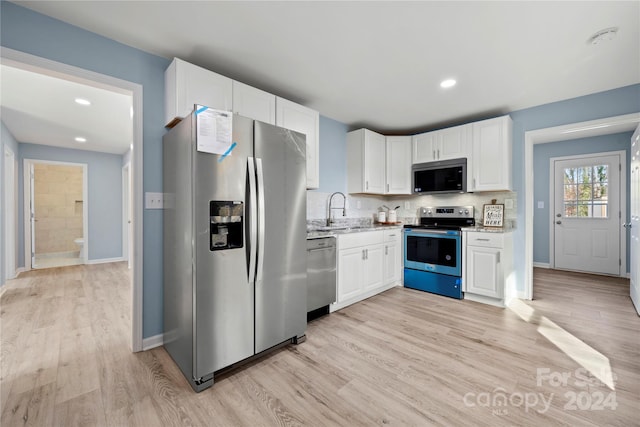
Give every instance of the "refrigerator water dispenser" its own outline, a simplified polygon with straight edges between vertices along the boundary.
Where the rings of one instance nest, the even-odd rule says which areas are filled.
[[[210,201],[210,251],[243,248],[243,202],[237,201]]]

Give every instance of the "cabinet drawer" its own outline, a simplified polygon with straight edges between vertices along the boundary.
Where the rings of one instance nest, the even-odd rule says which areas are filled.
[[[504,248],[504,237],[502,233],[478,232],[467,232],[467,240],[466,244],[469,246],[492,247],[493,248]]]
[[[379,244],[383,244],[383,231],[370,231],[366,232],[358,232],[350,234],[338,235],[338,244],[340,250],[363,246]]]
[[[384,242],[393,242],[400,241],[401,239],[402,233],[402,229],[392,229],[388,230],[383,230]]]

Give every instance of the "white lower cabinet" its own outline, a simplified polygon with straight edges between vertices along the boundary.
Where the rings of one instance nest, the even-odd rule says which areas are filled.
[[[399,284],[402,279],[402,266],[403,262],[402,251],[402,230],[400,229],[383,230],[384,236],[384,284]]]
[[[507,297],[515,296],[514,282],[513,278],[512,233],[466,232],[466,258],[463,268],[465,277],[464,286],[465,298],[499,305],[503,305]]]
[[[337,301],[329,307],[331,312],[342,308],[391,288],[400,282],[401,262],[400,237],[401,233],[401,229],[372,231],[338,235],[337,290]]]

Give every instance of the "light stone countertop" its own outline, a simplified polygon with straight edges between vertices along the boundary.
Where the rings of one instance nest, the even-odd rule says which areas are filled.
[[[498,233],[507,233],[512,232],[515,230],[513,228],[509,227],[500,228],[494,227],[488,227],[486,228],[482,226],[478,225],[477,225],[473,227],[465,227],[460,230],[463,232],[475,232]]]
[[[359,232],[376,231],[388,229],[402,229],[404,224],[390,225],[379,225],[375,224],[367,226],[341,227],[334,227],[330,230],[325,230],[309,229],[307,232],[307,239],[321,238],[324,237],[336,236],[342,234],[358,233]]]

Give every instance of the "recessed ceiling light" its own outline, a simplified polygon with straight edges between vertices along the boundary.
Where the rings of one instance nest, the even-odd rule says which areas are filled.
[[[456,83],[457,83],[455,79],[446,79],[441,82],[440,85],[443,88],[450,88],[456,85]]]
[[[597,32],[588,39],[589,44],[595,45],[612,40],[615,38],[619,29],[618,27],[612,27],[601,30]]]
[[[91,105],[91,102],[88,100],[81,98],[75,98],[75,102],[78,104],[82,105],[87,106]]]
[[[82,137],[75,137],[75,141],[80,143],[84,143],[88,140],[86,138]]]

